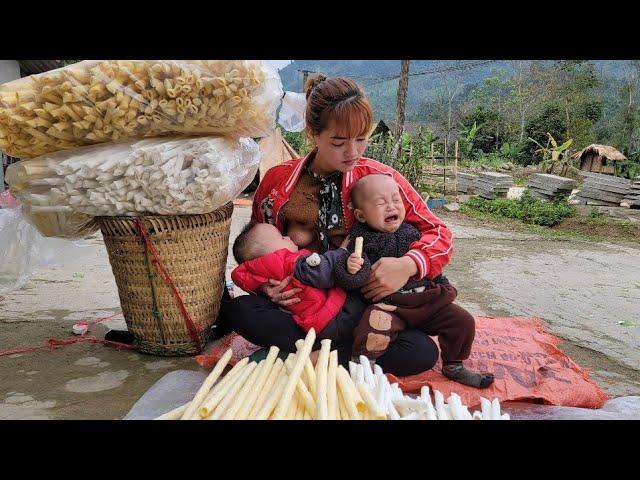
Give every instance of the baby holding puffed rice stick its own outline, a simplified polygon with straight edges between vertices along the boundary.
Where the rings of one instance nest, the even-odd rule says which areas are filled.
[[[458,292],[443,275],[432,279],[410,280],[399,290],[367,308],[354,332],[354,339],[352,355],[357,358],[363,354],[372,361],[385,354],[389,345],[396,340],[398,333],[407,328],[417,329],[431,336],[438,336],[443,363],[442,374],[451,380],[478,388],[487,388],[493,381],[493,374],[472,372],[464,367],[463,361],[469,357],[475,333],[475,320],[471,314],[453,302]],[[405,210],[400,189],[392,177],[381,174],[373,174],[361,178],[354,186],[351,192],[353,211],[356,222],[349,233],[350,241],[348,250],[353,252],[346,260],[337,264],[334,273],[336,282],[350,290],[361,290],[370,280],[372,266],[383,257],[401,257],[411,249],[411,245],[420,239],[420,233],[417,228],[405,221]]]

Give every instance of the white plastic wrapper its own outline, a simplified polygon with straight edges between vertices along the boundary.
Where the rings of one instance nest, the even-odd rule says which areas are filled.
[[[83,214],[89,216],[107,216],[153,214],[199,214],[214,211],[235,198],[254,179],[263,155],[256,142],[249,138],[199,137],[195,138],[158,138],[114,144],[84,147],[70,151],[59,152],[14,164],[8,170],[7,177],[12,193],[33,211],[45,209]],[[35,202],[48,203],[49,207],[34,207]]]
[[[15,206],[16,198],[20,200],[28,198],[21,206],[23,218],[36,228],[43,237],[56,237],[68,239],[80,239],[88,237],[99,228],[93,218],[85,214],[73,211],[70,207],[52,204],[51,187],[50,180],[56,175],[49,165],[48,159],[43,160],[23,161],[8,165],[6,173],[6,181],[10,186],[9,201],[10,206]],[[0,207],[5,202],[0,201]]]
[[[21,208],[25,219],[35,227],[41,235],[48,238],[55,237],[71,240],[87,238],[99,229],[98,224],[89,216],[79,212],[75,212],[69,208],[50,207],[47,199],[47,195],[37,195],[36,193],[37,198],[32,198],[31,202],[23,203]]]
[[[280,76],[268,61],[235,60],[87,60],[66,67],[13,81],[0,86],[0,150],[14,157],[32,158],[48,153],[87,145],[163,135],[220,135],[240,137],[265,137],[275,130],[276,112],[283,94]]]
[[[278,118],[278,123],[286,130],[292,132],[299,132],[304,130],[305,126],[305,120],[306,100],[305,95],[306,94],[286,91],[284,96]]]
[[[75,258],[87,251],[87,244],[56,238],[44,238],[26,218],[20,208],[0,208],[0,271],[0,294],[4,294],[19,288],[39,269],[63,263],[67,260]]]

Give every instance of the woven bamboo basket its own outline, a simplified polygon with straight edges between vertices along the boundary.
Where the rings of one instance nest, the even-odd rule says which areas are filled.
[[[136,338],[141,352],[166,356],[192,355],[198,352],[196,346],[174,293],[154,263],[152,254],[136,228],[135,217],[96,217],[102,233],[118,289],[122,310],[128,329]],[[149,239],[157,252],[161,262],[171,277],[198,332],[201,346],[204,347],[219,311],[224,285],[233,204],[229,203],[212,213],[192,215],[149,215],[141,218]]]

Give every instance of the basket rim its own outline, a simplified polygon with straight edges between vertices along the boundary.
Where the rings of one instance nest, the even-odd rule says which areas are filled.
[[[176,217],[189,217],[213,215],[217,213],[227,213],[227,209],[233,211],[233,202],[230,201],[217,209],[209,212],[192,214],[161,214],[140,212],[133,215],[117,215],[109,216],[105,215],[92,217],[97,221],[109,220],[130,221],[134,222],[136,218],[147,219],[158,219]]]

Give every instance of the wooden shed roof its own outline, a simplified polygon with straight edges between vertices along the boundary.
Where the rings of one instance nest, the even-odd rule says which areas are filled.
[[[622,153],[613,147],[605,145],[597,144],[591,144],[582,150],[574,154],[574,158],[582,157],[584,155],[588,153],[596,154],[596,155],[604,157],[609,160],[614,161],[623,161],[628,159]]]

